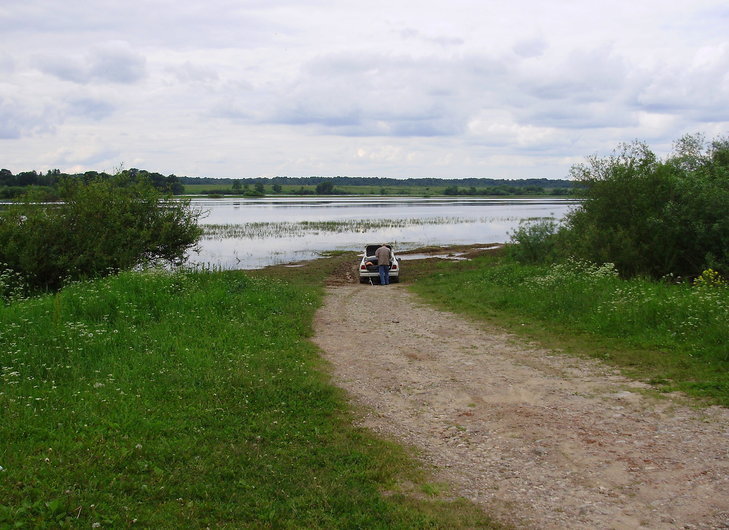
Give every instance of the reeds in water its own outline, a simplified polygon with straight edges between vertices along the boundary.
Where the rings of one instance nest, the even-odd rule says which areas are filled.
[[[212,224],[202,225],[204,232],[203,239],[256,239],[299,237],[321,233],[364,233],[383,229],[402,228],[421,225],[430,225],[486,223],[497,221],[512,221],[516,218],[502,217],[497,218],[483,217],[452,217],[439,216],[435,217],[402,218],[396,219],[363,219],[351,220],[280,222],[257,222],[241,224]]]

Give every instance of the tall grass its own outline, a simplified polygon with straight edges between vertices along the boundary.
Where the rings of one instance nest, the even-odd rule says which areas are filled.
[[[201,225],[203,229],[203,239],[212,239],[233,238],[240,239],[300,237],[310,234],[327,233],[361,233],[384,229],[403,228],[412,226],[433,225],[448,225],[516,221],[515,217],[477,217],[437,216],[431,217],[388,219],[362,219],[338,221],[256,222],[241,224],[213,224]]]
[[[729,289],[725,286],[708,283],[697,285],[634,278],[629,280],[619,278],[611,264],[599,266],[575,261],[551,265],[520,265],[504,259],[487,258],[468,264],[443,264],[439,273],[418,283],[415,289],[455,309],[490,318],[503,314],[511,315],[520,324],[535,322],[553,332],[584,334],[581,350],[606,358],[640,377],[662,385],[665,390],[679,389],[698,396],[705,396],[729,406]],[[596,345],[600,338],[609,339],[609,344]]]
[[[87,283],[75,283],[56,294],[0,305],[0,527],[210,527],[389,527],[476,526],[488,524],[480,513],[465,504],[412,500],[398,484],[405,479],[417,484],[424,480],[401,450],[350,427],[350,418],[341,395],[328,382],[314,346],[307,339],[321,292],[319,286],[235,272],[143,273],[134,272]]]

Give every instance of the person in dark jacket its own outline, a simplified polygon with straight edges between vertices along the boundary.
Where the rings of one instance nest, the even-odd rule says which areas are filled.
[[[389,274],[391,258],[391,249],[385,244],[383,244],[376,250],[375,255],[377,259],[380,281],[380,285],[387,285],[390,283],[389,278]]]

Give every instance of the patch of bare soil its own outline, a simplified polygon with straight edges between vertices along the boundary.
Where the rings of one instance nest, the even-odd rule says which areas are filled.
[[[343,269],[336,275],[316,319],[314,339],[333,366],[333,378],[365,410],[361,424],[381,434],[417,448],[423,460],[434,467],[437,479],[450,483],[459,494],[483,506],[488,513],[506,523],[529,528],[729,528],[729,410],[718,407],[695,409],[672,397],[658,399],[646,392],[647,385],[629,380],[598,362],[574,358],[535,347],[503,331],[425,305],[402,286],[375,287],[360,284]]]

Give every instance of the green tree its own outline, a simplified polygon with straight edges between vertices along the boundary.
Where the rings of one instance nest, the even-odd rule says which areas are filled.
[[[16,177],[16,181],[17,185],[22,186],[26,186],[33,185],[38,183],[39,176],[36,171],[28,171],[19,173]]]
[[[65,281],[103,276],[117,271],[158,262],[179,263],[184,260],[186,250],[195,245],[202,233],[198,225],[199,212],[191,208],[189,201],[173,200],[160,194],[148,181],[138,180],[131,182],[128,174],[108,179],[95,179],[87,183],[74,179],[67,179],[62,184],[62,203],[50,205],[33,203],[26,201],[12,206],[0,215],[0,261],[6,269],[22,274],[30,285],[40,288],[58,289]]]
[[[4,169],[0,169],[0,186],[9,186],[15,184],[15,178],[13,174],[10,170]]]
[[[561,235],[571,254],[597,262],[612,262],[624,276],[645,275],[660,277],[667,274],[696,275],[709,267],[729,272],[729,151],[729,142],[720,138],[709,145],[701,136],[685,136],[675,143],[673,153],[665,160],[659,160],[646,144],[638,141],[620,145],[612,155],[605,157],[589,157],[586,163],[573,166],[571,173],[573,178],[582,185],[581,192],[585,199],[581,206],[568,216],[565,229]]]
[[[332,194],[334,193],[334,184],[330,181],[323,181],[316,185],[316,193],[321,195]]]

